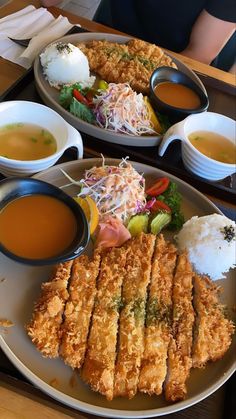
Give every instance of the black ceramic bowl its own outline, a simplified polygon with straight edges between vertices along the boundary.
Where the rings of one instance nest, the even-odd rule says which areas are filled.
[[[178,70],[173,68],[164,66],[156,69],[152,74],[150,80],[150,100],[154,109],[159,112],[169,117],[170,121],[174,123],[184,119],[189,115],[198,113],[203,112],[207,110],[209,105],[209,101],[207,96],[205,93],[190,77]],[[199,97],[201,103],[199,107],[194,109],[185,109],[172,106],[160,100],[157,96],[154,91],[155,87],[159,84],[164,82],[169,82],[178,83],[186,86],[193,90]]]
[[[0,182],[0,212],[10,203],[18,198],[31,195],[46,195],[55,198],[63,203],[70,208],[75,217],[77,228],[76,234],[70,245],[61,253],[52,257],[41,259],[31,259],[19,256],[16,255],[2,245],[0,236],[0,251],[10,258],[18,262],[30,265],[37,266],[54,264],[66,261],[75,258],[84,252],[89,240],[89,228],[88,223],[83,211],[76,201],[58,188],[48,183],[38,180],[30,178],[9,178]],[[61,234],[59,230],[57,234]]]

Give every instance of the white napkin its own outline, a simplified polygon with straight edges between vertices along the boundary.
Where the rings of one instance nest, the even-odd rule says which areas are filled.
[[[60,15],[56,20],[52,14],[42,7],[38,9],[31,5],[15,13],[0,19],[0,56],[24,67],[29,68],[32,64],[35,58],[43,48],[46,45],[61,37],[71,29],[73,25],[69,22],[67,18]],[[27,48],[20,46],[7,38],[25,39],[32,38]]]

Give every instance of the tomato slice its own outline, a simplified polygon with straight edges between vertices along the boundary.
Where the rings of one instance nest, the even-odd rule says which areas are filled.
[[[73,89],[73,96],[80,102],[87,106],[89,106],[89,102],[86,98],[86,97],[81,94],[77,89]]]
[[[168,188],[170,181],[167,177],[163,177],[163,178],[158,179],[151,187],[146,190],[146,194],[150,196],[154,196],[154,197],[159,195],[166,191],[167,187]]]
[[[166,204],[162,201],[160,200],[156,200],[152,206],[151,205],[150,211],[153,212],[159,211],[161,210],[165,211],[169,213],[171,213],[171,208]]]

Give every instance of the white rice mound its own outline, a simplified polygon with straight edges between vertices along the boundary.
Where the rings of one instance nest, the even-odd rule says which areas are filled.
[[[95,76],[90,76],[90,72],[88,60],[84,53],[77,47],[70,43],[65,44],[60,42],[49,45],[40,55],[40,61],[43,68],[43,72],[50,85],[56,87],[63,85],[69,85],[78,82],[80,83],[82,87],[91,87],[95,80]]]
[[[236,243],[235,238],[230,241],[225,240],[224,227],[232,226],[235,234],[236,228],[235,222],[224,216],[219,214],[214,214],[200,217],[194,216],[184,224],[181,230],[175,237],[180,251],[188,250],[189,258],[195,269],[198,273],[208,275],[213,281],[225,277],[224,273],[228,272],[230,268],[234,267],[236,263]]]

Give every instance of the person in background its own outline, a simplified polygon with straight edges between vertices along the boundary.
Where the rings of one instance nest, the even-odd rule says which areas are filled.
[[[121,31],[158,45],[162,47],[179,53],[207,64],[211,64],[219,55],[230,39],[230,52],[228,49],[228,61],[226,70],[229,70],[233,63],[236,55],[236,35],[235,37],[236,8],[234,0],[178,0],[102,0],[94,17],[95,21],[112,27]],[[217,59],[215,62],[217,66]]]
[[[164,48],[177,52],[206,64],[211,64],[224,70],[227,71],[231,68],[234,62],[236,54],[236,34],[235,30],[236,14],[236,8],[234,0],[178,0],[101,0],[93,20],[126,33],[156,44]],[[59,4],[58,0],[42,0],[42,4],[46,6]]]

